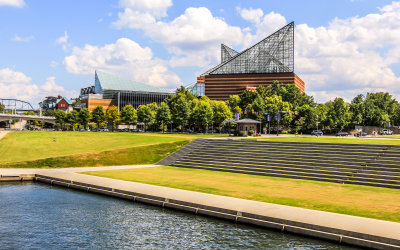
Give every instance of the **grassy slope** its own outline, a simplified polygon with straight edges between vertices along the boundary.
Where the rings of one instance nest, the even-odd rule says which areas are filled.
[[[189,142],[190,141],[182,141],[145,146],[140,146],[128,148],[88,153],[57,157],[53,157],[31,161],[0,164],[0,168],[61,168],[74,167],[97,166],[127,165],[144,164],[153,164],[159,161],[165,157],[171,154]]]
[[[80,132],[59,132],[37,131],[23,131],[10,133],[0,141],[0,164],[34,160],[78,154],[111,150],[128,148],[180,141],[186,141],[188,137],[168,136],[156,136],[152,135],[128,133]],[[195,138],[188,138],[191,140]],[[55,143],[53,140],[55,137]]]
[[[90,172],[86,174],[111,178],[157,185],[188,190],[247,199],[286,205],[332,212],[400,222],[400,190],[383,188],[313,181],[248,175],[204,170],[167,167],[159,167],[155,168],[150,168],[106,171]]]
[[[276,141],[295,142],[308,142],[329,143],[337,143],[358,144],[375,144],[396,145],[400,145],[400,140],[398,139],[392,139],[394,140],[386,139],[368,139],[346,138],[338,138],[316,137],[284,137],[280,137],[258,138],[256,138],[256,139]]]

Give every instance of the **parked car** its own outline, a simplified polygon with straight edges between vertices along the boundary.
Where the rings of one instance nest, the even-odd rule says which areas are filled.
[[[311,133],[311,135],[320,136],[324,135],[322,134],[324,133],[320,130],[313,130]]]
[[[354,136],[358,137],[363,136],[367,136],[367,132],[362,131],[364,132],[359,132],[354,134]]]
[[[129,128],[125,128],[123,129],[119,130],[122,132],[129,132],[131,130]]]
[[[344,131],[340,131],[335,135],[338,136],[348,136],[349,135],[348,132]]]
[[[392,135],[393,133],[393,131],[389,129],[384,129],[379,133],[382,135]]]

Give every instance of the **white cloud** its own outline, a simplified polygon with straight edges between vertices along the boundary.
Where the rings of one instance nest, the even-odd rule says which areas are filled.
[[[199,66],[205,68],[209,67],[218,63],[220,58],[220,44],[223,43],[231,45],[239,45],[243,38],[241,28],[228,25],[223,19],[213,16],[209,9],[204,7],[194,8],[187,8],[184,13],[173,20],[169,22],[158,21],[159,15],[155,15],[151,12],[131,6],[130,8],[125,8],[123,13],[119,13],[119,19],[113,25],[117,28],[124,28],[143,29],[146,35],[152,39],[165,45],[169,51],[173,56],[170,62],[170,66]]]
[[[172,6],[172,0],[150,0],[152,1],[144,0],[120,0],[120,6],[127,9],[134,9],[141,12],[148,13],[155,17],[163,17],[167,15],[167,9]]]
[[[36,84],[32,82],[31,78],[27,76],[23,73],[14,71],[8,68],[3,68],[5,69],[0,69],[0,98],[14,98],[30,102],[33,106],[37,106],[37,103],[41,101],[45,97],[51,95],[58,95],[58,94],[69,97],[75,97],[78,95],[76,91],[70,91],[66,90],[61,86],[57,85],[55,81],[56,78],[53,76],[47,78],[45,83],[41,85]]]
[[[51,61],[50,65],[52,68],[56,68],[57,67],[59,63],[56,61]]]
[[[256,32],[253,34],[251,33],[251,29],[247,28],[243,29],[244,34],[245,33],[243,42],[244,48],[247,48],[270,35],[274,32],[282,27],[287,24],[285,17],[278,13],[273,12],[273,11],[264,15],[262,9],[245,9],[237,8],[237,10],[243,19],[253,23]]]
[[[349,100],[359,93],[382,91],[387,91],[396,96],[400,96],[399,86],[400,82],[399,72],[393,72],[391,65],[400,61],[400,3],[395,2],[380,9],[380,13],[346,19],[335,19],[326,27],[312,28],[305,24],[296,26],[295,40],[296,44],[295,56],[296,70],[306,83],[307,92],[314,93],[317,100],[322,101],[335,98],[337,94]]]
[[[64,51],[68,51],[66,50],[71,46],[68,42],[68,38],[69,38],[67,31],[64,31],[64,36],[62,36],[56,39],[56,42],[59,44],[61,44]]]
[[[154,86],[165,87],[169,87],[173,88],[179,86],[181,82],[178,76],[174,73],[169,71],[167,62],[163,60],[153,57],[153,53],[149,47],[144,48],[135,42],[127,38],[120,38],[115,43],[107,44],[102,47],[95,46],[88,44],[82,48],[74,47],[70,56],[65,57],[63,62],[67,71],[76,74],[93,74],[95,69],[103,70],[112,73],[120,75],[140,82],[147,83]]]
[[[264,14],[264,13],[260,8],[256,9],[251,9],[253,8],[247,9],[243,9],[239,7],[236,8],[236,9],[239,13],[243,19],[257,24],[258,23],[260,23],[261,19],[261,18]]]
[[[7,6],[18,7],[20,8],[25,6],[25,4],[24,0],[0,0],[0,6]]]
[[[56,42],[57,40],[57,43],[62,44],[64,44],[68,42],[68,34],[66,30],[64,33],[64,36],[62,36],[58,38],[57,38]]]
[[[35,39],[33,35],[26,37],[21,37],[17,35],[15,35],[13,39],[14,41],[21,42],[28,42]]]

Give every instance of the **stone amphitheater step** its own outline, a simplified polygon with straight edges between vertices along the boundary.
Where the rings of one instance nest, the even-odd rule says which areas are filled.
[[[377,186],[395,188],[400,188],[400,146],[384,145],[344,144],[322,143],[285,142],[273,141],[243,140],[231,140],[203,139],[185,147],[172,155],[169,165],[180,167],[204,169],[239,173],[314,180]]]
[[[366,171],[360,167],[356,168],[347,168],[325,167],[315,166],[311,167],[306,165],[284,164],[244,164],[240,162],[220,162],[185,160],[187,161],[178,161],[175,163],[180,165],[203,166],[212,166],[229,168],[230,167],[241,167],[251,169],[272,169],[291,170],[309,172],[330,174],[343,175],[357,175],[366,177],[371,176],[382,177],[383,179],[387,179],[400,180],[400,174],[389,171]]]
[[[197,163],[189,162],[181,163],[177,162],[174,166],[185,166],[185,165],[194,167],[198,166],[203,167],[212,167],[228,169],[236,169],[254,171],[264,172],[273,171],[282,171],[303,173],[329,175],[341,176],[343,179],[349,175],[354,174],[354,169],[347,169],[347,171],[339,171],[320,169],[314,169],[301,167],[291,166],[272,166],[274,165],[266,166],[257,166],[255,165],[251,166],[226,164],[228,165],[221,164],[205,163]]]
[[[208,141],[207,139],[197,139],[192,142],[184,146],[184,147],[177,151],[172,154],[166,158],[165,158],[157,163],[155,164],[160,165],[172,165],[176,160],[180,159],[186,155],[187,154],[189,154],[194,151],[204,146]]]
[[[329,159],[325,159],[320,157],[318,158],[311,158],[307,159],[306,157],[287,157],[280,155],[278,159],[276,156],[271,155],[267,155],[263,156],[263,155],[255,157],[252,154],[251,157],[230,156],[225,154],[223,159],[221,159],[221,156],[213,154],[207,154],[201,153],[201,155],[193,154],[187,155],[181,160],[187,160],[187,159],[204,161],[217,160],[224,162],[230,162],[253,163],[287,163],[300,164],[307,163],[308,166],[311,163],[318,163],[318,166],[331,166],[335,165],[339,167],[346,166],[361,166],[365,161],[358,160],[360,161],[341,159],[337,160]]]

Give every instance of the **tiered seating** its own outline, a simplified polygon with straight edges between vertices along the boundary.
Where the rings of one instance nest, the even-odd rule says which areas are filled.
[[[226,140],[202,139],[196,141],[191,150],[186,150],[177,157],[176,155],[169,165],[180,167],[214,170],[250,174],[314,180],[377,186],[395,188],[400,188],[400,146],[382,145],[348,144],[287,142],[252,140]]]

